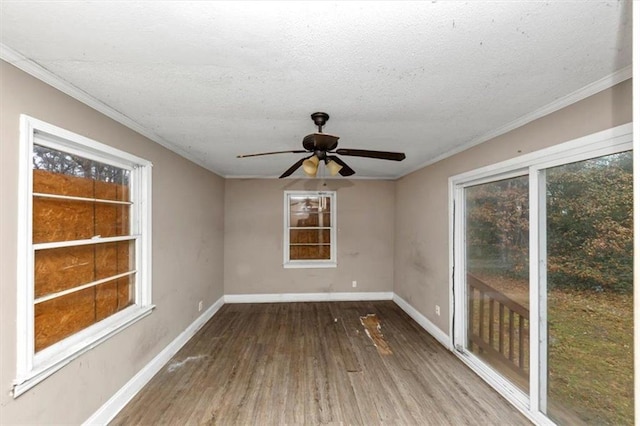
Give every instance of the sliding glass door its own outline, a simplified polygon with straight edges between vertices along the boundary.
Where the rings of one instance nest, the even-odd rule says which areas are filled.
[[[626,125],[500,164],[450,178],[453,219],[451,233],[454,250],[452,259],[454,312],[454,344],[462,359],[506,397],[540,423],[616,425],[633,424],[633,254],[631,125]]]
[[[520,176],[472,186],[464,189],[465,204],[466,278],[467,312],[466,349],[481,359],[525,392],[529,391],[529,274],[528,255],[529,237],[528,176]]]
[[[562,424],[588,423],[601,425],[610,424],[633,424],[633,290],[632,157],[631,152],[623,152],[541,170],[545,189],[541,206],[544,217],[543,239],[546,243],[543,279],[540,327],[544,329],[545,345],[541,346],[541,359],[547,370],[541,372],[541,409],[553,420]]]

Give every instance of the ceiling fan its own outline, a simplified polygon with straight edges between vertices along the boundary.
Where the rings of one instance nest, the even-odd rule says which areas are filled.
[[[279,178],[283,178],[289,176],[302,166],[303,170],[307,175],[312,177],[316,176],[319,164],[322,160],[324,162],[331,175],[334,176],[339,173],[342,176],[350,176],[356,173],[347,164],[334,154],[350,156],[373,158],[386,160],[403,161],[406,157],[404,153],[383,151],[377,151],[357,149],[337,149],[338,141],[339,137],[321,132],[323,127],[329,119],[329,114],[322,112],[317,112],[310,115],[312,119],[318,128],[318,132],[310,134],[304,137],[302,143],[304,150],[294,150],[267,152],[254,154],[238,155],[237,158],[242,158],[285,153],[311,153],[311,155],[300,159],[282,174]]]

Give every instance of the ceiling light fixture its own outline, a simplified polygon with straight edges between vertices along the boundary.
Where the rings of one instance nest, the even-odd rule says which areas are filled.
[[[318,127],[318,132],[313,133],[304,137],[302,143],[304,150],[294,150],[265,152],[253,154],[238,155],[238,158],[254,157],[268,155],[290,153],[300,153],[311,154],[310,157],[301,158],[282,174],[279,178],[284,178],[289,176],[302,166],[304,173],[311,177],[316,177],[318,170],[319,161],[323,161],[332,176],[339,174],[346,177],[355,174],[355,171],[336,155],[341,155],[370,158],[385,160],[401,161],[405,159],[405,154],[400,152],[378,151],[362,149],[337,149],[339,136],[322,133],[322,129],[329,117],[327,113],[321,112],[311,113],[311,118]],[[322,170],[322,175],[324,175],[324,170]]]
[[[317,173],[319,161],[319,158],[315,155],[313,155],[313,156],[305,160],[302,164],[302,166],[304,173],[311,177],[315,177]]]
[[[325,160],[326,166],[329,171],[331,176],[335,176],[342,170],[343,166],[332,160],[326,159]]]
[[[320,159],[318,155],[314,155],[309,158],[303,161],[302,166],[304,172],[307,176],[312,177],[316,177],[319,167]],[[331,176],[335,176],[342,170],[343,166],[334,161],[327,158],[324,158],[325,165]]]

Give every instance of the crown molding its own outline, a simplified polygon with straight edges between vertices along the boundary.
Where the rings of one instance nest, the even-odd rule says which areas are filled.
[[[214,173],[221,175],[209,167],[198,157],[161,137],[115,109],[104,103],[43,67],[0,42],[0,58],[27,73],[125,126],[198,165]],[[522,116],[505,125],[443,153],[397,176],[388,176],[383,178],[369,177],[358,177],[354,179],[396,180],[437,162],[492,139],[586,98],[611,87],[632,77],[632,67],[629,65],[601,79],[587,85],[582,88],[556,100],[549,104]],[[227,179],[274,179],[278,176],[236,176],[220,175]]]
[[[523,126],[535,120],[543,117],[616,85],[632,77],[632,66],[630,65],[587,85],[542,107],[520,117],[479,137],[473,139],[459,146],[445,152],[435,157],[399,176],[398,179],[408,175],[423,168],[480,144]]]
[[[196,164],[215,173],[215,171],[206,166],[202,160],[156,134],[127,116],[65,80],[25,56],[0,42],[0,59],[20,69],[30,75],[62,92],[121,124]]]
[[[280,180],[286,181],[297,180],[364,180],[387,181],[396,181],[401,176],[382,176],[378,177],[366,176],[357,176],[353,175],[348,177],[336,176],[319,177],[295,176],[293,175]],[[253,179],[276,180],[280,179],[277,175],[263,176],[265,175],[220,175],[226,179],[233,179],[246,180]]]

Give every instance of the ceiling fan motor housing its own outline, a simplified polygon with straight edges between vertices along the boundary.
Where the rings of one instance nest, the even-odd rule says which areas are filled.
[[[321,133],[314,133],[308,135],[304,137],[303,142],[303,146],[306,150],[311,151],[330,151],[336,148],[338,144],[339,137],[337,136]]]

